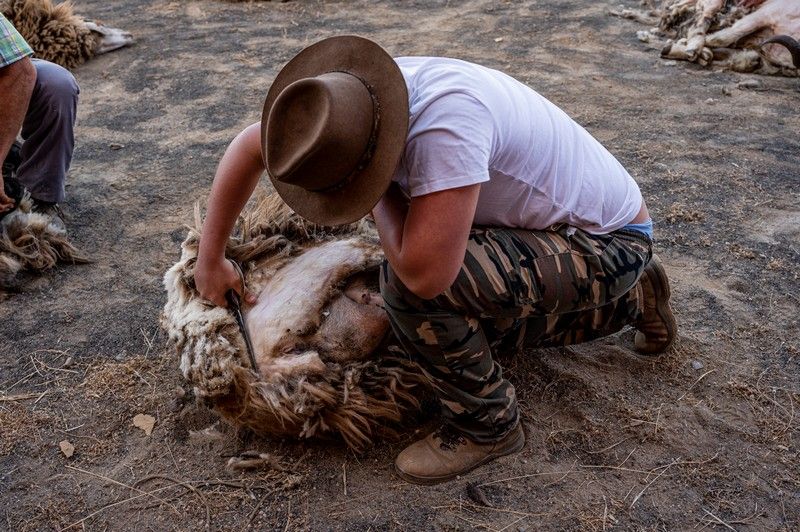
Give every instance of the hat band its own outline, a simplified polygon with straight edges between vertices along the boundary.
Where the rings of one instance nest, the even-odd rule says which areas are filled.
[[[313,192],[322,193],[334,192],[343,188],[349,184],[355,176],[366,168],[373,157],[377,144],[377,135],[380,118],[380,103],[375,96],[372,88],[364,79],[357,75],[347,71],[331,71],[326,73],[338,72],[347,74],[356,77],[366,88],[372,101],[373,107],[373,124],[367,144],[353,171],[343,178],[335,183],[329,186],[317,189],[313,189]]]

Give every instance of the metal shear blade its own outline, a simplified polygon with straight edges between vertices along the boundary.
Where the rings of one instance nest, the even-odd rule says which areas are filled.
[[[229,290],[226,294],[226,298],[230,308],[233,313],[245,342],[246,347],[251,366],[254,371],[258,371],[258,367],[256,361],[252,341],[241,310],[241,302],[239,296],[235,290]],[[229,259],[239,274],[242,284],[242,293],[245,293],[245,288],[244,275],[240,266],[234,261]]]

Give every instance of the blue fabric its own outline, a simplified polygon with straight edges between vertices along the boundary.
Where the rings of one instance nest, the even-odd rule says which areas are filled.
[[[637,224],[628,224],[621,229],[632,230],[637,231],[643,233],[653,240],[653,223],[652,219],[648,219],[646,222]]]

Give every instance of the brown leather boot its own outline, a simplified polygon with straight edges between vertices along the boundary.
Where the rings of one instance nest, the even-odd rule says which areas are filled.
[[[677,325],[669,303],[670,295],[669,281],[660,259],[655,254],[645,268],[639,282],[643,297],[643,316],[634,326],[637,330],[634,340],[634,347],[641,355],[654,355],[664,352],[673,342],[677,333]]]
[[[491,443],[480,443],[474,442],[448,426],[444,426],[408,447],[399,454],[395,462],[395,468],[398,476],[409,482],[420,484],[434,484],[449,480],[465,473],[496,458],[515,453],[523,449],[525,438],[520,422],[502,440]]]

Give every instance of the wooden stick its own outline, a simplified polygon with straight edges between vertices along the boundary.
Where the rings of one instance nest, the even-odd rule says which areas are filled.
[[[36,398],[40,396],[40,393],[23,393],[25,394],[8,395],[0,396],[0,402],[9,402],[26,400]]]
[[[347,477],[346,466],[346,462],[343,462],[342,467],[343,473],[342,477],[343,483],[343,491],[345,498],[347,495]]]
[[[597,451],[586,451],[588,455],[589,454],[599,454],[612,449],[625,442],[633,438],[633,436],[630,436],[626,438],[605,448],[601,449]]]
[[[645,485],[645,486],[634,498],[629,508],[633,509],[632,508],[648,488],[659,478],[673,465],[678,462],[679,459],[675,459],[675,460],[663,469],[658,475]]]
[[[693,387],[697,384],[704,378],[711,373],[717,370],[711,369],[702,375],[687,389],[685,393],[680,396],[676,401],[676,403],[680,401],[682,399],[691,391]]]
[[[714,521],[723,526],[735,532],[736,532],[736,529],[718,517],[708,510],[704,508],[703,507],[704,512],[710,516]]]
[[[484,483],[478,485],[477,487],[481,487],[509,481],[541,476],[552,475],[559,475],[572,472],[573,471],[555,471],[551,472],[546,472],[530,474],[506,478]],[[580,466],[583,467],[589,467],[587,466]]]
[[[152,495],[157,492],[175,487],[171,485],[152,490],[151,492],[146,492],[112,503],[106,505],[93,512],[81,519],[59,530],[61,532],[82,524],[89,519],[109,508],[113,507],[150,495]]]
[[[147,495],[149,493],[134,486],[125,484],[109,477],[102,475],[70,465],[66,465],[65,467],[94,477],[143,494]],[[158,501],[171,507],[176,514],[181,515],[177,508],[169,504],[163,498],[152,496]]]

